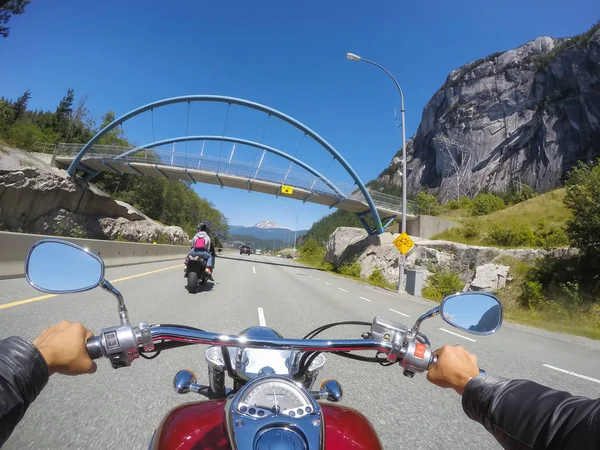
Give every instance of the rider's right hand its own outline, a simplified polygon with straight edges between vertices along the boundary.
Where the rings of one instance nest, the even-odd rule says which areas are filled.
[[[44,358],[48,366],[49,374],[58,373],[66,375],[78,375],[88,373],[94,373],[97,367],[95,362],[91,360],[87,352],[86,345],[87,340],[94,336],[92,332],[86,328],[80,323],[72,323],[68,321],[63,321],[58,324],[52,326],[42,331],[40,334],[33,342]]]
[[[455,389],[457,393],[461,395],[470,379],[479,375],[479,369],[476,356],[470,353],[465,349],[457,345],[455,346],[444,346],[435,352],[438,356],[438,360],[436,364],[430,368],[427,375],[427,379],[432,383],[443,388],[451,388]]]

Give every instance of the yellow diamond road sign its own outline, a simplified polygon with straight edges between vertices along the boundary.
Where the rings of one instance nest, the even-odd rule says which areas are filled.
[[[404,232],[393,241],[393,243],[403,255],[404,255],[410,251],[414,245],[414,243],[411,239],[408,234]]]
[[[293,192],[293,188],[290,186],[282,185],[281,187],[281,191],[284,195],[285,194],[291,195]]]

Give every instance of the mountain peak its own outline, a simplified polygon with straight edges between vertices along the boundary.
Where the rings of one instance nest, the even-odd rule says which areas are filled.
[[[286,227],[283,227],[279,225],[275,222],[270,220],[262,220],[255,224],[253,228],[272,229],[286,229]]]

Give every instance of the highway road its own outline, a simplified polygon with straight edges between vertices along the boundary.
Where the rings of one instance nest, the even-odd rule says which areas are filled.
[[[173,261],[107,269],[107,276],[124,295],[132,321],[181,323],[209,330],[235,334],[247,327],[265,323],[287,337],[300,337],[323,323],[344,320],[371,320],[376,314],[411,325],[416,317],[431,307],[430,302],[390,292],[302,266],[295,262],[266,256],[231,255],[218,258],[213,289],[193,295],[185,291],[182,264]],[[97,374],[77,377],[54,376],[5,445],[4,449],[147,449],[153,430],[171,407],[200,398],[193,394],[179,395],[172,390],[172,379],[178,369],[190,368],[199,376],[199,382],[207,382],[202,345],[165,351],[155,360],[136,360],[131,368],[112,370],[107,360],[99,360]],[[481,425],[468,419],[462,411],[459,396],[453,391],[440,389],[428,383],[422,374],[406,379],[397,366],[387,367],[353,361],[329,355],[320,380],[331,377],[341,382],[344,388],[342,404],[357,408],[371,420],[386,449],[438,449],[443,448],[494,449],[501,448]],[[490,373],[513,378],[526,378],[579,395],[600,397],[600,345],[594,341],[545,332],[508,324],[497,335],[486,337],[469,335],[452,328],[438,317],[424,323],[422,329],[434,346],[459,343],[479,356],[480,366]],[[64,319],[81,322],[94,331],[119,323],[115,298],[98,289],[84,293],[60,296],[45,295],[30,288],[24,279],[0,280],[0,339],[17,334],[32,339],[45,327]],[[352,338],[359,337],[362,327],[348,327],[330,332],[329,337]]]

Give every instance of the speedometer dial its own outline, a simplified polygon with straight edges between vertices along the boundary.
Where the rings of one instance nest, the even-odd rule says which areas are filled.
[[[302,392],[297,388],[287,383],[276,380],[262,382],[248,392],[240,399],[238,407],[240,412],[258,416],[278,414],[285,414],[292,417],[299,416],[312,412],[311,404]]]

